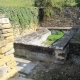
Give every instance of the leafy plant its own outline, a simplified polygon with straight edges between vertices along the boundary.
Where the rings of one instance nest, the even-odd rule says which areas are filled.
[[[39,7],[43,7],[44,9],[44,13],[46,14],[43,14],[47,17],[51,17],[53,14],[53,8],[57,8],[61,10],[62,10],[63,7],[68,6],[76,6],[77,4],[78,3],[74,0],[35,0],[35,6]],[[76,1],[80,2],[78,0]]]
[[[50,37],[49,35],[47,39],[51,41],[55,41],[61,38],[64,34],[63,32],[59,31],[54,34],[51,34]]]
[[[53,43],[61,38],[64,34],[62,31],[58,31],[54,34],[52,34],[48,36],[46,41],[42,42],[42,44],[49,46]]]
[[[38,12],[37,8],[31,7],[26,7],[28,8],[24,7],[0,7],[0,13],[2,14],[6,14],[6,15],[10,20],[15,27],[16,24],[21,26],[23,28],[27,27],[27,25],[31,24],[29,23],[33,23],[37,24],[38,22],[38,17],[37,10]]]

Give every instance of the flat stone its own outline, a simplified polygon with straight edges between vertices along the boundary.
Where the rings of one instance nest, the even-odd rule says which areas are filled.
[[[7,72],[7,67],[8,66],[4,65],[0,67],[0,78],[4,76]]]
[[[27,45],[32,45],[43,46],[41,43],[47,39],[47,38],[51,33],[51,31],[47,30],[49,29],[44,28],[42,29],[41,29],[37,31],[32,33],[19,38],[15,39],[15,43],[19,43]]]
[[[7,44],[6,40],[2,40],[4,41],[0,41],[0,48],[6,45]]]
[[[9,29],[3,29],[3,33],[12,33],[13,31],[13,29],[11,28]]]
[[[17,67],[18,71],[25,74],[29,74],[31,71],[33,69],[37,66],[38,62],[34,63],[28,60],[23,59],[19,58],[16,58],[17,63]]]
[[[5,53],[6,56],[14,53],[14,48],[9,51]]]
[[[76,32],[77,32],[78,28],[72,28],[69,33],[68,33],[61,38],[61,39],[54,43],[51,47],[55,49],[59,49],[62,50],[66,47],[64,46],[68,46],[67,45]]]
[[[13,36],[13,33],[6,33],[1,35],[6,38],[6,37]]]
[[[1,30],[6,29],[10,29],[12,27],[10,23],[8,24],[0,24],[0,28]]]
[[[9,42],[11,43],[7,43],[7,45],[1,48],[0,49],[0,54],[6,53],[7,52],[12,49],[13,49],[13,42]]]
[[[4,23],[10,23],[9,18],[0,18],[0,23],[6,24]]]
[[[5,39],[8,43],[13,42],[14,42],[14,36],[8,36],[10,37],[6,37]]]

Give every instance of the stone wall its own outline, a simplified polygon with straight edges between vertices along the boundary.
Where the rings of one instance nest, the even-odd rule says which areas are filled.
[[[13,54],[14,52],[14,48],[13,43],[14,39],[13,32],[10,22],[8,18],[0,18],[0,80],[6,80],[15,75],[17,72],[15,59]]]
[[[65,7],[67,8],[63,8],[61,12],[57,9],[53,9],[53,15],[50,19],[44,18],[43,21],[40,22],[40,26],[43,27],[57,27],[55,26],[60,27],[65,27],[76,26],[80,26],[80,7]]]

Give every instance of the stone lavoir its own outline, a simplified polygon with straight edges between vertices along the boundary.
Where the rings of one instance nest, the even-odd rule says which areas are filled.
[[[14,41],[13,30],[11,26],[10,22],[8,18],[0,18],[0,80],[8,80],[9,78],[14,76],[17,72],[16,63],[14,56],[13,52],[14,54],[14,47],[13,43]]]

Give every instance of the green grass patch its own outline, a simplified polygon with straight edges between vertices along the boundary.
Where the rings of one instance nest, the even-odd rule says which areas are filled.
[[[12,6],[16,7],[20,7],[33,6],[34,4],[34,0],[0,0],[0,6],[4,6],[8,7]]]
[[[42,44],[49,46],[53,43],[58,40],[62,37],[63,37],[64,33],[62,31],[58,31],[54,34],[52,34],[48,36],[46,41],[42,42]]]

